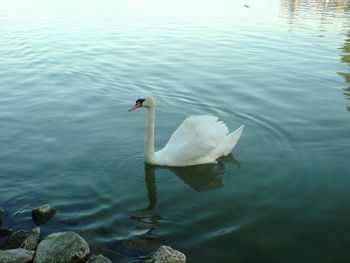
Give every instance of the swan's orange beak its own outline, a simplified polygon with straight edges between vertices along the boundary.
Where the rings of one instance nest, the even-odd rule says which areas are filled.
[[[141,107],[142,107],[142,103],[138,102],[129,110],[129,112]]]

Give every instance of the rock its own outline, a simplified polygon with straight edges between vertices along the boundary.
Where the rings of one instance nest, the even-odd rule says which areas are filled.
[[[40,229],[41,228],[37,227],[32,230],[24,241],[21,245],[21,247],[30,250],[35,250],[38,244],[40,236]]]
[[[102,255],[94,255],[90,257],[86,262],[87,263],[113,263],[110,260]]]
[[[175,250],[168,246],[161,246],[154,254],[152,258],[146,262],[151,263],[185,263],[186,261],[186,257],[182,252]]]
[[[44,263],[51,262],[49,263],[76,262],[83,262],[89,253],[89,247],[85,240],[78,234],[74,232],[60,232],[58,233],[54,233],[46,236],[44,240],[39,243],[34,260],[34,263]]]
[[[0,262],[3,263],[23,263],[32,262],[34,255],[35,252],[30,250],[28,250],[21,248],[16,248],[18,249],[0,250]]]
[[[35,224],[43,224],[47,222],[56,212],[56,209],[49,205],[49,204],[45,204],[41,206],[32,210],[32,218]]]
[[[3,219],[4,211],[1,207],[0,209],[0,227],[1,227]]]
[[[19,248],[24,241],[28,236],[29,232],[24,230],[21,230],[14,232],[9,235],[2,249],[12,249]]]

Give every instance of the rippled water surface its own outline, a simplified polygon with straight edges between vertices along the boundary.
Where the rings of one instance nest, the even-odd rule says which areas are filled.
[[[140,260],[161,244],[168,244],[184,252],[191,262],[350,262],[350,224],[350,141],[349,137],[350,127],[350,2],[341,0],[219,1],[74,1],[0,1],[0,206],[6,210],[5,228],[32,228],[31,208],[47,202],[56,207],[59,213],[47,224],[42,226],[43,236],[54,231],[70,230],[79,232],[89,243],[93,252],[102,253],[115,261],[127,262]],[[225,121],[231,131],[243,124],[247,127],[232,155],[221,160],[218,164],[174,169],[145,166],[143,159],[143,145],[146,111],[127,112],[136,99],[150,94],[157,98],[156,148],[160,148],[187,115],[211,113]]]

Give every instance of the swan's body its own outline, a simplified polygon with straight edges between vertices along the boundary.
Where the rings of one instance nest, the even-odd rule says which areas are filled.
[[[150,164],[166,166],[187,166],[208,163],[215,163],[218,158],[230,154],[241,135],[243,131],[244,125],[233,132],[229,134],[226,124],[221,121],[219,121],[217,117],[210,115],[191,116],[185,119],[181,125],[176,129],[163,149],[156,152],[154,150],[154,136],[155,114],[155,100],[151,97],[137,100],[135,105],[131,110],[141,107],[146,107],[148,111],[145,142],[145,162]]]

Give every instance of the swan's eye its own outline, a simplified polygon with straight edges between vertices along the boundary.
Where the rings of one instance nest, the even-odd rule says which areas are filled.
[[[138,99],[137,101],[136,99],[136,104],[138,104],[138,103],[142,105],[142,103],[146,100],[144,99]]]

